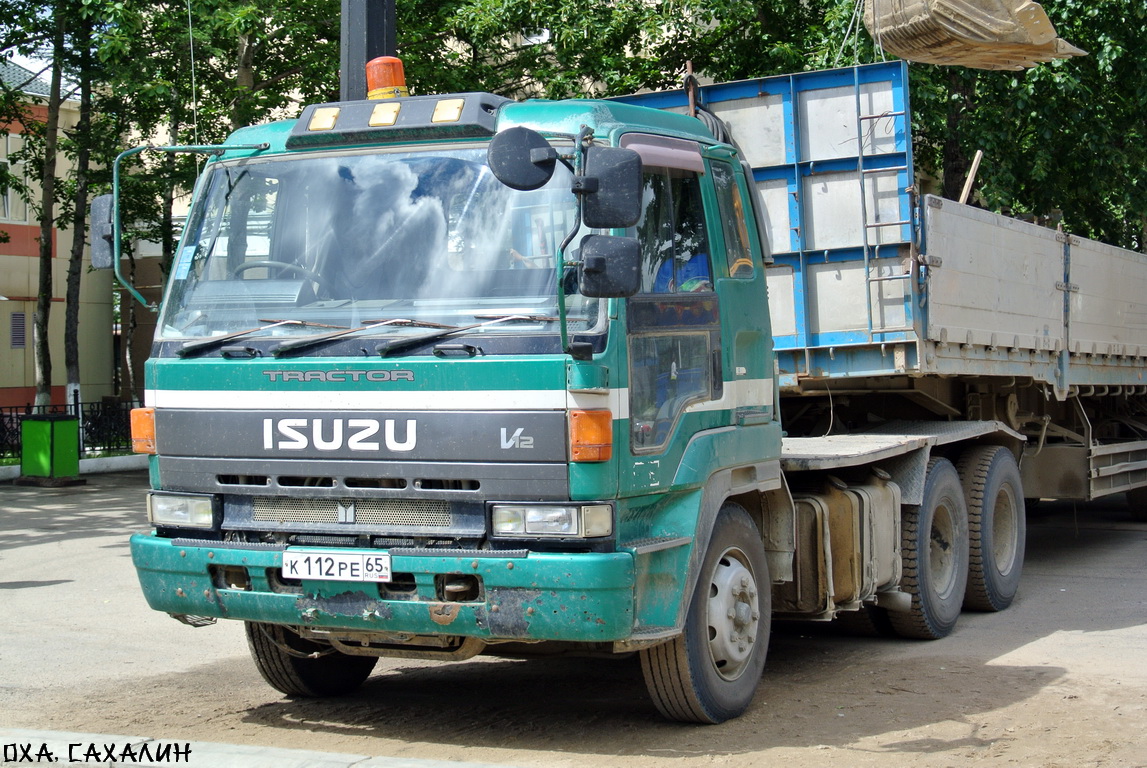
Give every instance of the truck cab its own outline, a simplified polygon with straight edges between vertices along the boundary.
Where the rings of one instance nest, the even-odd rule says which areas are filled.
[[[462,659],[483,651],[556,649],[641,652],[648,684],[661,711],[677,719],[717,722],[740,713],[751,699],[766,655],[772,579],[791,578],[792,542],[764,517],[766,507],[792,508],[780,471],[781,442],[765,281],[766,242],[740,157],[693,118],[619,103],[582,101],[515,103],[484,93],[309,105],[299,119],[239,130],[212,159],[200,181],[168,285],[146,374],[146,407],[136,415],[151,457],[149,515],[155,531],[132,537],[132,554],[149,605],[194,625],[224,618],[244,620],[256,664],[275,688],[296,696],[345,692],[361,683],[380,654]],[[511,186],[491,163],[497,135],[528,131],[537,178]],[[594,153],[605,147],[638,172],[624,185],[607,176],[621,166],[595,166]],[[628,188],[628,201],[594,197]]]

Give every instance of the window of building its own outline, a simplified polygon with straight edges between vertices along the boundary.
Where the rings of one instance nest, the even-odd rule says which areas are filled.
[[[23,312],[12,312],[10,318],[10,340],[12,349],[24,349],[26,346],[26,314]]]
[[[22,145],[22,136],[6,133],[0,140],[0,220],[21,223],[26,222],[28,214],[26,203],[11,185],[12,177],[19,177],[22,168],[21,164],[12,160],[11,156],[18,152]]]

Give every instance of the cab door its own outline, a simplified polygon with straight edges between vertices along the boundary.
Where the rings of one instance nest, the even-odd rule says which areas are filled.
[[[641,291],[626,302],[628,370],[628,461],[622,463],[621,494],[631,496],[667,490],[673,483],[683,452],[693,434],[729,423],[729,414],[712,406],[721,399],[724,385],[720,307],[716,290],[712,248],[716,246],[705,212],[704,163],[696,143],[662,139],[661,152],[643,152],[644,180],[642,215],[636,229],[643,257]]]

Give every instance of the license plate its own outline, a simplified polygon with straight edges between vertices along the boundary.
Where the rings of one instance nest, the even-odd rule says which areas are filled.
[[[342,553],[288,550],[283,554],[282,574],[285,579],[324,580],[366,582],[389,582],[391,578],[391,555],[384,553]]]

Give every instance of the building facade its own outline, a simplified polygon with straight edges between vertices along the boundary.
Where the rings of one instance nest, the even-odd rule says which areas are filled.
[[[35,353],[33,341],[33,319],[39,282],[40,227],[34,212],[13,188],[0,194],[0,231],[8,237],[0,245],[0,323],[0,406],[23,406],[33,402],[35,395]],[[111,276],[105,271],[91,271],[89,256],[85,253],[81,282],[79,323],[80,397],[86,403],[114,395],[113,377],[116,361],[113,346],[113,309]],[[52,228],[52,307],[48,324],[52,366],[52,404],[61,405],[68,401],[64,351],[65,303],[67,272],[74,234],[71,228]],[[24,93],[29,114],[36,120],[46,120],[48,87],[30,71],[10,62],[0,62],[0,76],[9,87],[18,88]],[[0,161],[16,176],[24,172],[16,157],[24,139],[24,127],[18,123],[0,126]],[[78,102],[65,102],[61,109],[61,129],[70,130],[78,120]],[[57,174],[62,178],[69,173],[72,161],[61,153],[57,162]],[[38,196],[38,185],[32,183],[31,193]]]

